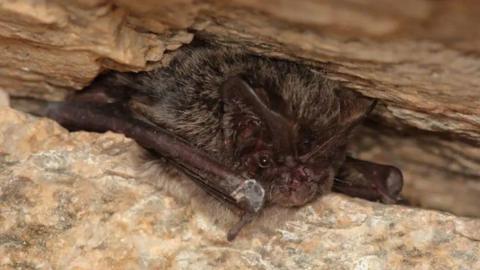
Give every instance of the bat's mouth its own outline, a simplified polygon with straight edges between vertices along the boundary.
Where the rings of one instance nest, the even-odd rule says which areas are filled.
[[[269,199],[272,203],[287,207],[301,206],[304,205],[315,198],[319,191],[324,189],[318,188],[321,184],[317,177],[313,175],[311,170],[302,165],[299,165],[294,168],[290,168],[277,176],[270,186],[269,193]]]

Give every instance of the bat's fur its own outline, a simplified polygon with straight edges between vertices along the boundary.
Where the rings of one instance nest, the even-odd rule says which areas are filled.
[[[319,72],[293,62],[271,59],[248,54],[241,50],[204,47],[206,48],[184,49],[179,51],[168,67],[140,73],[114,73],[99,79],[105,86],[118,93],[119,88],[128,89],[131,107],[137,112],[150,121],[188,139],[197,146],[211,153],[216,153],[222,149],[223,132],[222,127],[223,108],[220,99],[219,89],[227,77],[239,75],[253,87],[265,88],[278,94],[285,100],[293,117],[312,129],[313,133],[319,137],[325,137],[325,132],[333,134],[355,119],[364,115],[371,101],[349,92],[335,92],[340,88],[337,83],[327,79]]]
[[[100,77],[85,91],[74,96],[70,100],[49,106],[45,114],[70,127],[100,131],[111,130],[123,132],[144,146],[154,149],[171,160],[213,195],[233,204],[248,213],[249,209],[232,195],[252,178],[263,186],[256,190],[265,190],[265,197],[261,195],[260,201],[289,207],[303,205],[318,195],[328,193],[333,187],[337,190],[354,196],[391,203],[398,202],[403,182],[400,170],[391,166],[362,161],[346,156],[346,147],[351,131],[373,107],[375,101],[341,87],[341,85],[326,78],[321,71],[289,61],[258,56],[242,50],[215,46],[207,44],[196,44],[178,50],[168,66],[148,72],[132,73],[111,72]],[[191,200],[203,195],[195,184],[184,177],[174,176],[175,181],[160,181],[155,184],[180,199]],[[144,173],[146,178],[165,179],[165,173],[172,175],[172,170],[165,166],[159,172],[155,162],[146,162]],[[224,220],[232,216],[216,203],[206,205],[201,203],[198,207],[223,213]],[[248,218],[242,221],[229,232],[229,239],[233,239]],[[256,201],[250,197],[247,202]]]
[[[233,224],[238,221],[238,216],[231,210],[237,210],[234,208],[229,208],[223,203],[210,196],[205,196],[205,192],[188,177],[180,172],[164,160],[160,160],[152,157],[148,152],[145,155],[137,160],[139,169],[142,173],[137,176],[139,181],[152,186],[171,196],[183,204],[189,205],[194,212],[200,213],[200,216],[208,218],[211,227],[207,230],[211,230],[214,225],[218,230],[211,233],[218,234],[218,238],[224,238],[223,234]],[[274,206],[264,210],[258,218],[254,220],[252,226],[245,228],[247,234],[254,228],[259,229],[265,232],[271,233],[293,218],[297,209],[293,208],[287,208]],[[203,232],[207,234],[210,232]]]
[[[167,129],[173,133],[186,139],[195,146],[208,152],[218,160],[230,167],[234,166],[235,159],[232,155],[232,150],[226,142],[235,132],[233,124],[236,117],[228,105],[221,102],[221,95],[219,90],[227,78],[236,76],[241,78],[254,89],[265,89],[268,95],[274,95],[284,101],[286,108],[277,108],[294,120],[299,126],[308,128],[308,136],[316,139],[315,144],[319,145],[328,141],[326,148],[316,155],[324,164],[316,168],[326,176],[317,193],[322,194],[330,192],[333,182],[333,177],[343,162],[349,130],[366,114],[372,104],[371,100],[341,88],[338,84],[326,78],[321,72],[293,62],[256,56],[237,49],[214,47],[206,45],[200,47],[180,49],[168,67],[136,74],[130,73],[112,73],[100,78],[92,87],[102,87],[107,91],[112,91],[111,95],[121,99],[123,94],[123,102],[128,103],[131,110],[140,118]],[[259,120],[257,116],[247,108],[241,108],[250,118]]]

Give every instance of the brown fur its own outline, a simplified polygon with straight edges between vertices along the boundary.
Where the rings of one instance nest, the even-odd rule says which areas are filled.
[[[222,48],[210,45],[188,47],[179,50],[168,67],[140,73],[110,73],[99,79],[92,87],[108,89],[109,94],[128,106],[137,117],[164,128],[188,141],[195,147],[200,148],[209,153],[215,159],[236,170],[262,182],[271,198],[281,197],[284,192],[271,187],[275,181],[280,181],[278,185],[288,186],[295,175],[285,176],[286,171],[291,170],[299,174],[306,169],[311,169],[316,176],[296,176],[299,181],[306,184],[311,183],[296,195],[298,201],[292,205],[302,204],[302,196],[306,197],[305,202],[312,199],[312,191],[322,194],[329,192],[333,184],[333,179],[345,157],[345,148],[350,131],[369,110],[372,104],[371,100],[341,88],[339,84],[328,79],[320,72],[303,65],[283,60],[261,57],[238,49]],[[282,114],[294,123],[296,141],[290,142],[296,145],[301,143],[307,135],[314,140],[310,149],[302,149],[300,154],[315,153],[305,166],[301,164],[294,168],[288,169],[283,165],[262,170],[252,163],[258,153],[264,151],[272,152],[269,145],[273,136],[282,136],[282,134],[256,135],[253,141],[242,141],[235,146],[235,137],[246,130],[238,127],[243,119],[261,122],[261,118],[252,111],[251,104],[241,104],[233,105],[222,102],[221,88],[227,78],[239,77],[259,94],[272,111]],[[261,149],[252,150],[246,154],[235,154],[239,147],[246,144],[258,145],[259,142],[264,145]],[[281,204],[290,205],[289,199],[281,198]],[[264,124],[260,127],[251,129],[263,131],[267,129]]]
[[[362,118],[368,110],[372,101],[343,89],[335,82],[327,79],[319,72],[293,62],[256,56],[237,49],[221,48],[205,46],[200,48],[186,48],[179,51],[168,67],[146,72],[134,73],[112,73],[99,80],[114,92],[120,89],[128,89],[131,107],[137,113],[157,125],[164,127],[189,140],[197,146],[214,153],[218,153],[223,135],[221,125],[223,115],[219,92],[220,87],[226,78],[239,75],[253,87],[265,88],[281,96],[295,119],[311,129],[314,137],[326,137],[325,133],[333,134],[351,124],[356,119]]]

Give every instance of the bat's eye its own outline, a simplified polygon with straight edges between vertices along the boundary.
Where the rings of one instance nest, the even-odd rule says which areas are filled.
[[[262,168],[266,168],[270,166],[271,164],[271,160],[270,156],[266,154],[263,154],[259,156],[258,161],[258,166]]]

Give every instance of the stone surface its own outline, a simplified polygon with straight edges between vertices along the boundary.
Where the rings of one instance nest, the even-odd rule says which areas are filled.
[[[70,133],[51,120],[36,118],[8,108],[0,108],[0,269],[9,269],[263,269],[480,269],[480,220],[463,218],[444,213],[400,206],[389,206],[331,194],[299,209],[269,208],[232,243],[225,240],[225,231],[237,220],[232,213],[211,199],[186,178],[145,156],[145,152],[131,140],[113,133],[100,134],[83,132]]]
[[[7,93],[1,90],[0,91],[0,108],[3,107],[8,107],[10,106],[10,102],[9,97]]]
[[[0,56],[2,60],[0,67],[0,87],[14,95],[19,96],[41,97],[51,99],[61,99],[69,91],[82,88],[104,69],[111,68],[122,70],[141,70],[146,68],[149,62],[159,63],[166,50],[170,50],[190,41],[193,36],[183,30],[168,31],[168,25],[163,28],[163,35],[156,35],[127,21],[127,11],[117,6],[112,2],[101,0],[71,1],[67,4],[62,1],[13,0],[0,2]],[[175,1],[170,1],[170,5],[175,7]],[[167,9],[168,5],[164,4],[160,7]]]
[[[68,93],[86,86],[100,73],[107,69],[139,71],[165,65],[178,47],[190,41],[194,35],[245,48],[261,54],[289,59],[325,69],[327,75],[364,94],[380,100],[369,125],[353,140],[352,149],[360,157],[399,166],[405,175],[405,194],[415,206],[445,210],[461,215],[480,217],[480,33],[480,3],[475,0],[442,1],[424,0],[255,1],[251,0],[217,1],[170,0],[166,1],[88,0],[10,0],[0,3],[0,109],[9,103],[2,90],[14,98],[25,97],[60,100]],[[113,134],[68,133],[50,121],[40,120],[6,109],[0,110],[0,268],[80,269],[105,268],[193,268],[193,262],[206,268],[221,265],[260,268],[392,269],[479,269],[478,222],[432,211],[379,205],[335,195],[328,196],[307,207],[294,211],[272,209],[232,245],[225,242],[223,233],[234,221],[232,214],[210,200],[188,180],[145,159],[145,153],[130,140]],[[30,106],[28,101],[10,103]]]

